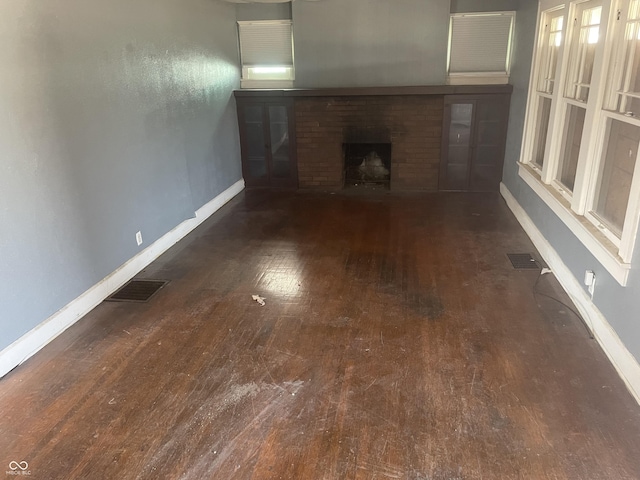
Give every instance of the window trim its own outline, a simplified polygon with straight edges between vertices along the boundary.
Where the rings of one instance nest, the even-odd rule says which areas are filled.
[[[626,28],[616,23],[616,8],[626,5],[625,0],[604,0],[592,3],[602,5],[602,17],[600,25],[600,40],[595,56],[588,103],[576,102],[565,96],[569,65],[570,43],[573,38],[573,21],[575,13],[590,0],[563,1],[559,0],[540,0],[538,10],[535,46],[531,72],[521,153],[518,163],[519,175],[550,208],[621,285],[626,286],[631,265],[631,261],[640,223],[640,148],[636,159],[622,235],[618,237],[604,226],[591,211],[594,205],[599,174],[607,146],[605,137],[608,123],[613,118],[640,127],[640,118],[630,119],[621,114],[605,109],[605,98],[609,93],[607,87],[613,74],[606,69],[618,53],[619,28]],[[549,123],[549,135],[547,139],[542,169],[533,162],[536,134],[536,120],[540,102],[541,94],[538,90],[538,80],[541,65],[545,18],[562,9],[566,20],[563,30],[563,43],[558,53],[559,62]],[[586,108],[582,147],[580,151],[573,194],[564,190],[564,186],[557,180],[563,137],[562,133],[569,104]]]

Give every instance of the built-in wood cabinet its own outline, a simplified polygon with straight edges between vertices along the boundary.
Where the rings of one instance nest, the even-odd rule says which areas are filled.
[[[498,95],[453,95],[445,96],[443,126],[442,153],[439,184],[439,190],[454,191],[474,191],[478,192],[497,191],[502,177],[509,112],[510,95],[496,94]]]
[[[284,98],[253,98],[239,98],[237,103],[240,139],[241,143],[243,177],[247,186],[258,186],[288,188],[296,188],[298,180],[296,162],[295,130],[293,123],[293,100]]]
[[[353,132],[370,137],[373,132],[384,132],[384,139],[366,143],[391,143],[389,188],[393,191],[498,191],[502,174],[510,97],[513,89],[511,85],[433,85],[425,86],[369,87],[271,90],[267,89],[247,89],[235,91],[241,141],[243,176],[248,187],[265,187],[338,190],[345,187],[345,144],[352,143]]]

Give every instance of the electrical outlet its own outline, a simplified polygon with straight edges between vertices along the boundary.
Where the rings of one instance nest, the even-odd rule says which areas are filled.
[[[141,231],[138,231],[135,236],[138,247],[139,246],[143,243],[142,235]]]
[[[586,272],[585,270],[585,275],[584,282],[585,286],[588,286],[588,290],[592,298],[593,298],[595,288],[596,278],[595,274],[592,270],[587,270]]]

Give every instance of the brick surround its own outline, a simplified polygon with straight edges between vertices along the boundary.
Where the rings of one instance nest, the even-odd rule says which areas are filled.
[[[343,143],[351,141],[362,141],[367,143],[392,142],[391,163],[391,180],[390,185],[392,190],[437,190],[440,160],[444,97],[440,95],[399,95],[395,96],[358,96],[304,97],[295,99],[295,115],[299,188],[316,188],[339,189],[343,187]],[[354,140],[353,135],[361,137]]]

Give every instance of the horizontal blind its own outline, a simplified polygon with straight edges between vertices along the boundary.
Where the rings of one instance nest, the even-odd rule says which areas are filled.
[[[241,59],[243,66],[270,65],[283,65],[281,66],[293,65],[292,36],[292,27],[291,22],[275,21],[276,22],[266,21],[262,22],[238,22],[240,43]]]
[[[509,46],[512,27],[513,15],[509,14],[452,16],[449,73],[486,73],[493,72],[508,73],[508,63]]]

